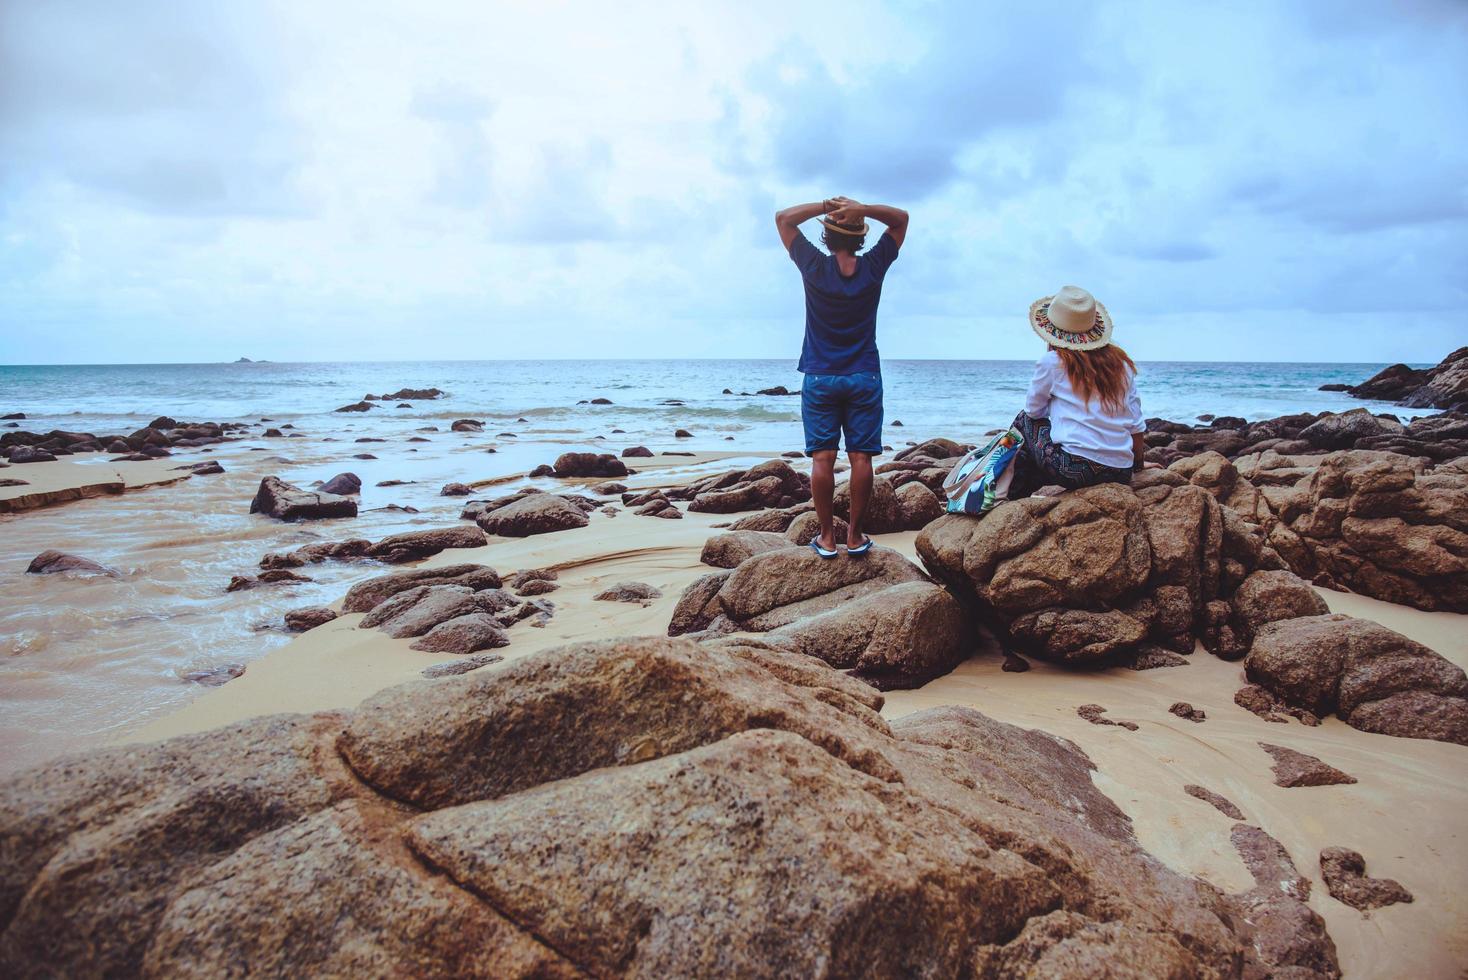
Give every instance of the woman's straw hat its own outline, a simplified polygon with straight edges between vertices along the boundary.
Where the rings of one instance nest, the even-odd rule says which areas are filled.
[[[869,225],[864,219],[860,225],[842,225],[832,220],[827,216],[822,216],[819,221],[827,230],[841,234],[858,237],[864,237],[869,231]]]
[[[1029,315],[1031,325],[1035,332],[1050,345],[1073,350],[1091,350],[1109,345],[1112,332],[1112,321],[1106,309],[1087,291],[1079,287],[1067,285],[1052,296],[1042,297],[1031,304]]]

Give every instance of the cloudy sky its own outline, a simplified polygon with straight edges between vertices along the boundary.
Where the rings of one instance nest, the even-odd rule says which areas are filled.
[[[1468,2],[1447,0],[1196,3],[843,3],[770,3],[338,2],[147,3],[140,0],[11,0],[0,5],[0,363],[410,359],[583,356],[795,356],[802,326],[801,287],[772,227],[776,207],[836,194],[900,205],[913,214],[908,241],[885,289],[879,338],[886,357],[1034,357],[1037,342],[1023,325],[1029,301],[1070,281],[1091,288],[1113,312],[1119,341],[1142,359],[1434,361],[1468,340]]]

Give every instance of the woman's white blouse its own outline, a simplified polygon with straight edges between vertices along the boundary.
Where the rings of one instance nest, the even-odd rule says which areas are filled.
[[[1050,419],[1052,440],[1067,452],[1106,466],[1125,469],[1133,466],[1132,434],[1146,432],[1134,374],[1130,379],[1122,413],[1113,415],[1096,400],[1088,404],[1082,401],[1072,387],[1058,354],[1053,350],[1048,350],[1039,360],[1025,400],[1024,411],[1032,417]]]

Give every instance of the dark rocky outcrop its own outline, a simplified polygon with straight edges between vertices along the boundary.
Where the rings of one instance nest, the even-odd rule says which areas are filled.
[[[1273,758],[1272,770],[1275,784],[1287,788],[1350,784],[1357,783],[1356,778],[1324,762],[1318,758],[1289,748],[1260,742],[1260,747]]]
[[[1107,710],[1104,706],[1092,703],[1078,706],[1076,710],[1077,715],[1094,725],[1105,726],[1115,726],[1131,731],[1137,731],[1139,727],[1136,723],[1128,721],[1117,721],[1104,717]]]
[[[621,458],[649,458],[654,456],[653,452],[646,447],[640,446],[624,448],[621,454]]]
[[[349,498],[327,493],[302,490],[274,476],[262,478],[259,489],[250,506],[250,513],[257,513],[284,521],[311,520],[357,516],[358,502]]]
[[[1389,366],[1366,381],[1346,390],[1355,397],[1391,400],[1406,407],[1425,408],[1438,408],[1468,412],[1468,347],[1463,347],[1451,353],[1435,367],[1427,369],[1413,369],[1404,364]]]
[[[451,482],[441,487],[440,496],[453,497],[469,496],[473,494],[473,489],[465,484],[457,482]]]
[[[875,476],[873,482],[872,495],[865,512],[863,525],[866,530],[877,534],[921,529],[944,513],[944,508],[933,492],[921,483],[907,483],[899,489],[885,476]],[[850,496],[850,483],[844,483],[837,487],[834,497],[834,511],[844,519],[849,519]]]
[[[224,590],[228,593],[252,589],[261,585],[287,583],[307,583],[315,581],[308,577],[300,575],[288,569],[273,569],[264,571],[257,577],[234,575]]]
[[[1343,847],[1328,847],[1320,853],[1321,872],[1330,895],[1337,900],[1363,912],[1393,904],[1414,902],[1414,896],[1396,880],[1371,878],[1365,874],[1365,859],[1357,852]]]
[[[1341,615],[1322,615],[1286,620],[1261,628],[1244,663],[1249,679],[1286,703],[1321,717],[1334,713],[1351,726],[1364,731],[1415,738],[1425,738],[1468,745],[1468,677],[1462,669],[1430,649],[1376,623]]]
[[[553,580],[541,578],[537,578],[525,582],[515,588],[516,594],[522,596],[531,596],[548,594],[560,588],[559,584]]]
[[[445,638],[430,648],[435,652],[446,652],[456,643],[465,642],[467,638],[479,635],[481,625],[499,625],[487,619],[516,605],[517,600],[501,589],[493,588],[478,591],[467,585],[438,584],[413,587],[398,593],[378,605],[365,615],[358,626],[365,629],[377,629],[394,638],[418,637],[454,620],[486,613],[486,619],[469,622],[460,635]]]
[[[369,539],[350,539],[342,542],[318,542],[306,545],[287,553],[268,553],[260,559],[259,566],[263,569],[288,568],[298,568],[310,563],[316,563],[331,560],[349,561],[364,558],[373,545]]]
[[[1280,978],[1341,977],[1334,944],[1327,933],[1322,917],[1306,904],[1312,890],[1309,879],[1300,874],[1283,845],[1258,827],[1240,823],[1232,827],[1231,840],[1255,882],[1255,888],[1229,898],[1230,904],[1242,921],[1240,927],[1261,959],[1275,966],[1267,975]]]
[[[335,476],[317,488],[320,493],[332,494],[340,496],[356,495],[360,493],[362,484],[360,478],[353,473],[347,472]]]
[[[1233,820],[1242,821],[1244,816],[1237,806],[1226,798],[1204,787],[1194,784],[1184,785],[1184,791],[1194,797],[1210,804],[1221,813]]]
[[[395,392],[378,395],[366,394],[363,400],[372,401],[431,400],[436,399],[447,393],[434,387],[423,389],[402,388]]]
[[[553,475],[562,478],[600,478],[623,477],[628,475],[628,468],[617,456],[607,453],[600,454],[587,452],[568,452],[560,455],[556,460],[553,467]]]
[[[339,407],[335,411],[340,413],[355,412],[364,412],[377,407],[374,403],[364,400]]]

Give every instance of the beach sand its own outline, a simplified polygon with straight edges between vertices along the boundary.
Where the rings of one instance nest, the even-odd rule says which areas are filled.
[[[1187,666],[1146,671],[1074,672],[1035,661],[1028,673],[1005,673],[990,650],[918,690],[889,692],[884,714],[891,718],[940,705],[969,705],[997,719],[1066,736],[1085,749],[1098,768],[1094,781],[1131,816],[1140,843],[1169,866],[1235,892],[1253,884],[1229,838],[1234,821],[1182,790],[1192,782],[1227,797],[1254,823],[1280,840],[1312,886],[1310,904],[1325,918],[1348,977],[1459,977],[1468,955],[1468,902],[1461,891],[1468,872],[1463,812],[1468,811],[1468,755],[1463,746],[1361,733],[1330,717],[1319,727],[1267,723],[1231,701],[1243,681],[1242,664],[1223,662],[1199,649]],[[560,571],[556,616],[544,628],[516,627],[509,647],[497,651],[510,660],[565,643],[637,634],[663,634],[681,589],[709,569],[697,560],[704,541],[724,515],[687,514],[681,522],[638,517],[624,511],[613,518],[597,513],[586,528],[523,539],[493,539],[483,548],[444,552],[419,567],[480,561],[504,573],[546,566]],[[420,680],[423,667],[452,658],[409,650],[409,642],[354,628],[361,616],[350,614],[299,637],[250,666],[244,676],[131,734],[127,741],[144,741],[197,731],[260,714],[352,707],[387,686]],[[1354,595],[1321,590],[1332,610],[1375,620],[1433,648],[1460,665],[1468,666],[1468,616],[1422,612]],[[1333,844],[1362,852],[1370,876],[1397,878],[1416,900],[1364,914],[1331,898],[1320,875],[1318,853]],[[1358,777],[1356,785],[1286,789],[1275,786],[1261,740],[1307,752]],[[618,581],[645,581],[664,593],[647,605],[592,600],[594,593]],[[1139,730],[1089,724],[1075,713],[1085,703],[1100,703],[1112,719],[1134,721]],[[878,541],[915,559],[915,533],[881,535]],[[1194,723],[1167,712],[1179,700],[1206,711],[1207,721]],[[667,482],[666,471],[625,482]]]
[[[0,514],[24,511],[94,497],[120,494],[128,491],[161,486],[190,479],[191,473],[179,470],[180,460],[170,458],[142,461],[110,462],[112,454],[97,453],[72,456],[50,461],[9,466],[0,476],[0,480],[21,480],[25,485],[0,487]]]

